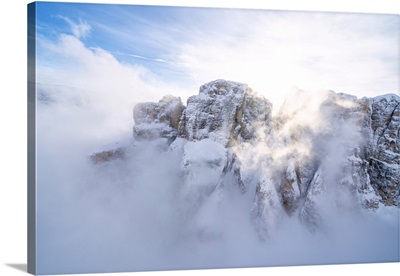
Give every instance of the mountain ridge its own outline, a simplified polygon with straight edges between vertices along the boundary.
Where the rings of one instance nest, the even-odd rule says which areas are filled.
[[[157,103],[139,103],[134,108],[133,142],[131,146],[102,151],[91,155],[92,161],[99,164],[110,162],[115,159],[127,158],[142,141],[163,140],[164,150],[181,152],[181,185],[184,199],[197,202],[198,209],[192,211],[194,215],[211,201],[221,201],[228,187],[236,187],[242,195],[249,194],[253,197],[252,207],[248,210],[253,224],[262,239],[268,238],[277,221],[283,216],[297,216],[311,232],[322,227],[325,214],[332,206],[341,210],[353,209],[373,212],[380,208],[400,205],[399,169],[400,151],[400,97],[394,93],[371,98],[364,97],[360,99],[351,95],[326,91],[313,98],[299,90],[291,98],[286,100],[276,115],[272,117],[272,105],[270,101],[255,92],[245,84],[219,79],[200,86],[199,95],[189,97],[185,106],[179,97],[165,96]]]

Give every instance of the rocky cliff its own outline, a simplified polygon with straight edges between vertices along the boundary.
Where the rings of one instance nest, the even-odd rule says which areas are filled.
[[[236,189],[244,196],[251,198],[252,203],[248,210],[252,221],[261,238],[267,238],[281,217],[298,217],[312,232],[323,226],[324,217],[331,208],[371,211],[388,206],[399,206],[400,200],[400,140],[400,96],[392,95],[359,99],[353,96],[329,91],[312,96],[302,91],[297,91],[287,99],[276,116],[272,116],[272,104],[262,96],[254,92],[245,84],[222,80],[217,80],[200,86],[199,94],[188,98],[186,107],[178,97],[167,96],[156,103],[141,103],[135,106],[133,114],[135,124],[133,128],[134,143],[158,139],[164,140],[166,150],[177,152],[181,157],[181,191],[183,200],[194,202],[191,210],[185,210],[186,214],[200,216],[201,210],[220,203],[231,189]],[[99,152],[92,155],[92,159],[99,163],[123,156],[123,149],[118,149],[118,154]]]

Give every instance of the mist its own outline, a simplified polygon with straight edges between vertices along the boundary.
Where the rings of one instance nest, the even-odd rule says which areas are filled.
[[[130,131],[111,133],[105,128],[101,130],[93,125],[93,110],[84,104],[77,105],[72,101],[51,102],[38,102],[37,184],[38,270],[40,274],[214,268],[348,263],[389,262],[398,261],[398,207],[382,208],[375,212],[364,212],[354,208],[338,208],[336,204],[339,195],[335,187],[326,187],[328,192],[319,199],[324,224],[318,231],[311,232],[297,216],[289,216],[278,208],[276,218],[269,226],[272,230],[268,239],[261,239],[254,226],[251,216],[254,200],[255,183],[250,184],[246,193],[241,192],[230,174],[220,178],[221,164],[211,169],[193,161],[184,178],[182,168],[187,159],[200,160],[207,159],[224,160],[228,154],[227,149],[211,142],[187,142],[178,138],[170,147],[165,139],[149,141],[134,142]],[[325,183],[333,183],[347,150],[356,147],[362,139],[352,123],[326,125],[324,116],[314,117],[315,109],[304,107],[304,116],[291,116],[281,131],[274,134],[283,142],[289,127],[291,132],[301,131],[303,139],[286,148],[284,144],[267,144],[265,137],[241,152],[241,162],[249,177],[258,174],[274,174],[291,155],[306,160],[316,151],[324,153],[321,167],[332,180]],[[89,156],[95,149],[112,139],[129,148],[124,159],[94,165]],[[269,166],[257,167],[266,158],[270,161]],[[320,107],[321,102],[307,102]]]

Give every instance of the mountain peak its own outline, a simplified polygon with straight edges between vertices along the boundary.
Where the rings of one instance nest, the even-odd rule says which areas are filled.
[[[158,102],[137,104],[134,108],[134,120],[133,135],[135,143],[152,140],[165,141],[165,148],[181,153],[182,181],[186,196],[200,205],[209,200],[215,200],[234,187],[244,194],[253,193],[252,221],[262,237],[270,235],[275,223],[283,216],[297,216],[312,232],[322,225],[328,201],[339,208],[359,208],[363,210],[375,210],[383,206],[400,206],[399,168],[400,150],[399,132],[400,116],[399,96],[393,95],[359,99],[351,95],[329,91],[314,97],[300,90],[287,100],[276,117],[271,116],[272,105],[268,100],[254,92],[246,84],[218,79],[202,85],[197,95],[189,97],[185,107],[177,96],[165,96]],[[128,155],[118,148],[118,152],[100,153],[96,160],[106,161],[115,157]]]

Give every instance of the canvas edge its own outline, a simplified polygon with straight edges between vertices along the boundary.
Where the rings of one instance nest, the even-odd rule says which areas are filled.
[[[36,3],[27,3],[27,149],[28,147],[27,156],[27,220],[27,272],[35,275],[37,270],[36,263],[36,56]]]

